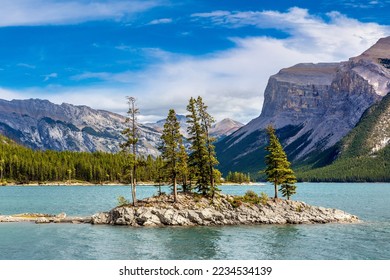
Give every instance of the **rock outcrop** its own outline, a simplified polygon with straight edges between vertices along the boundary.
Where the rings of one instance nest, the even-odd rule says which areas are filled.
[[[64,213],[59,213],[61,214],[56,215],[37,213],[21,213],[23,214],[5,215],[0,215],[0,222],[34,222],[38,224],[45,223],[91,223],[91,217],[72,217],[68,216]]]
[[[361,55],[339,63],[323,63],[315,64],[309,63],[299,64],[281,71],[270,78],[264,94],[264,104],[260,116],[217,144],[217,155],[225,160],[220,161],[222,172],[229,166],[237,166],[237,170],[245,170],[245,165],[253,153],[258,153],[258,148],[264,146],[267,139],[262,131],[271,123],[279,131],[280,139],[292,161],[303,161],[313,154],[317,154],[332,147],[342,139],[359,121],[363,113],[371,106],[379,101],[390,92],[390,36],[380,40],[372,47]]]
[[[242,225],[265,224],[301,224],[324,223],[352,223],[360,221],[357,217],[340,210],[311,206],[303,202],[280,200],[270,200],[265,204],[259,204],[241,203],[239,206],[234,203],[234,196],[221,194],[218,198],[212,199],[190,194],[179,194],[177,203],[173,203],[173,196],[162,196],[149,198],[139,202],[138,207],[126,206],[117,207],[108,212],[98,213],[92,216],[92,224],[103,224],[137,226],[197,226],[220,225]]]

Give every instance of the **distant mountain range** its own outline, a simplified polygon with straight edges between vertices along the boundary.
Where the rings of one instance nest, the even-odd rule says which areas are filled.
[[[338,63],[300,64],[282,70],[278,73],[270,77],[264,95],[265,100],[260,116],[216,144],[216,149],[220,164],[219,168],[224,172],[231,171],[242,171],[257,174],[259,170],[264,169],[264,151],[267,141],[265,129],[270,124],[276,127],[278,135],[289,157],[297,165],[308,164],[312,167],[320,167],[331,163],[346,151],[340,148],[340,142],[359,122],[363,115],[371,106],[379,104],[383,98],[390,92],[390,36],[379,40],[376,44],[362,54],[347,61]],[[376,132],[366,135],[372,140],[364,139],[370,143],[373,156],[389,145],[390,137],[388,133],[389,128],[388,115],[384,114],[373,127],[367,128]]]
[[[60,105],[54,104],[46,100],[33,99],[25,100],[16,100],[8,101],[0,99],[0,133],[8,137],[25,146],[35,149],[65,151],[63,150],[92,152],[96,151],[117,152],[120,150],[119,144],[125,141],[121,132],[125,127],[125,117],[121,115],[106,111],[100,110],[95,110],[86,106],[76,106],[64,103]],[[155,123],[143,124],[140,125],[140,135],[138,149],[141,154],[156,156],[159,154],[158,147],[163,127],[165,120],[161,120]],[[227,136],[243,125],[239,123],[228,119],[214,125],[215,129],[212,130],[213,135],[218,138]],[[186,133],[186,121],[185,116],[178,116],[182,126],[183,133]]]
[[[216,140],[220,140],[227,136],[228,136],[243,126],[245,125],[229,118],[226,118],[222,120],[213,124],[210,130],[210,135],[216,138]],[[181,127],[181,132],[185,137],[189,136],[187,132],[188,125],[186,122],[187,118],[183,115],[176,115]],[[154,129],[162,133],[165,124],[165,120],[160,120],[155,123],[149,123],[145,124],[145,125]]]

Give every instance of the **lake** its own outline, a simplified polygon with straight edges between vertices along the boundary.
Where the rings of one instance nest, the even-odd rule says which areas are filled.
[[[0,260],[90,260],[131,259],[138,260],[179,259],[183,260],[204,259],[270,259],[274,260],[293,259],[304,260],[353,259],[390,259],[390,183],[300,183],[293,199],[320,206],[337,208],[359,216],[364,222],[360,224],[283,225],[228,226],[202,227],[134,228],[121,226],[73,224],[0,223]],[[89,215],[116,207],[117,197],[122,195],[130,199],[130,188],[126,186],[8,186],[0,188],[0,215],[30,212],[57,214],[63,211],[69,215]],[[253,185],[251,186],[221,186],[222,192],[232,194],[243,194],[250,189],[258,193],[265,192],[272,197],[272,185]],[[138,199],[156,194],[157,188],[149,186],[137,186]],[[169,192],[169,187],[164,187],[165,192]]]

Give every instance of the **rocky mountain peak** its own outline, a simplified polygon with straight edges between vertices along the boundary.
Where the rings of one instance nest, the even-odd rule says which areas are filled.
[[[212,127],[210,131],[211,136],[215,137],[219,139],[220,139],[229,135],[233,133],[243,126],[245,125],[237,121],[233,120],[229,118],[225,118],[219,122],[215,123]]]
[[[381,58],[390,59],[390,36],[388,37],[382,38],[378,40],[379,41],[367,50],[361,55],[358,57],[363,58],[369,58],[373,60],[376,60]]]

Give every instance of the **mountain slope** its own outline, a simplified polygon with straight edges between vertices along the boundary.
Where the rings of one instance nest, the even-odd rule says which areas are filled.
[[[357,126],[352,130],[340,141],[339,145],[340,155],[337,160],[330,165],[320,168],[298,172],[299,179],[307,181],[390,181],[390,93],[382,101],[372,106],[365,112]]]
[[[120,151],[120,143],[124,143],[124,138],[121,133],[125,127],[125,117],[108,111],[96,110],[86,106],[76,106],[64,103],[58,106],[46,100],[35,99],[6,101],[0,99],[0,133],[28,147],[41,150],[74,151],[83,151],[88,152],[101,151],[113,153]],[[159,144],[165,120],[140,126],[140,135],[138,145],[138,151],[144,155],[151,155],[155,157],[160,154],[157,148]],[[243,125],[228,118],[212,126],[211,134],[218,139],[232,133]],[[186,130],[187,126],[186,117],[177,115],[181,125],[182,134],[187,135]]]
[[[0,133],[26,146],[35,149],[64,151],[62,150],[79,151],[86,151],[91,152],[95,151],[116,152],[120,150],[119,145],[124,139],[121,132],[125,127],[125,117],[106,111],[92,109],[86,106],[76,106],[69,104],[56,105],[46,100],[33,99],[27,100],[16,100],[8,101],[0,99]],[[140,125],[140,138],[138,148],[139,152],[145,154],[158,155],[157,144],[160,139],[160,133],[148,127]]]
[[[358,122],[363,114],[370,106],[379,101],[390,91],[390,71],[387,63],[390,61],[390,36],[379,40],[375,45],[361,55],[353,58],[346,62],[313,64],[309,63],[301,64],[282,70],[270,78],[264,94],[264,104],[260,116],[217,144],[216,149],[220,164],[221,171],[225,172],[229,170],[251,172],[257,171],[265,168],[262,160],[263,150],[267,140],[263,131],[270,123],[277,128],[277,133],[289,157],[295,164],[311,160],[312,164],[323,165],[331,163],[337,155],[337,150],[335,146]]]

